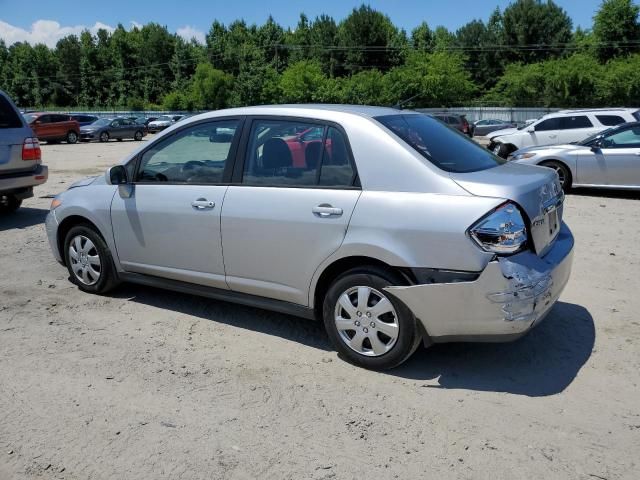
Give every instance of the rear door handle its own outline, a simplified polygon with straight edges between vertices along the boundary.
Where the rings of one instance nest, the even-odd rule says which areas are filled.
[[[204,198],[198,198],[198,199],[191,202],[192,207],[202,210],[207,209],[212,209],[215,207],[215,203]]]
[[[312,209],[312,211],[316,216],[324,218],[332,216],[341,216],[343,213],[343,209],[335,207],[329,204],[320,204]]]

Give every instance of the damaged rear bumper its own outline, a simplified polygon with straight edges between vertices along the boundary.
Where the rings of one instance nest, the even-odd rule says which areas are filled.
[[[432,342],[461,341],[509,341],[522,336],[543,319],[557,300],[569,279],[572,263],[574,240],[568,227],[564,223],[552,248],[541,258],[529,251],[491,261],[475,281],[454,283],[438,283],[423,285],[388,287],[384,289],[406,304],[422,324]]]

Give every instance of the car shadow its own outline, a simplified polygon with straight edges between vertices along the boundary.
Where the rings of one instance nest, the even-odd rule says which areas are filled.
[[[425,384],[426,388],[454,389],[501,392],[534,397],[553,395],[561,392],[568,387],[591,355],[595,341],[595,328],[591,314],[583,306],[562,302],[558,302],[543,322],[516,342],[495,344],[470,343],[442,344],[420,350],[403,365],[388,374],[416,380],[437,380],[437,384]]]
[[[43,223],[49,210],[37,208],[22,207],[14,212],[7,214],[0,214],[0,232],[16,228],[20,229]]]
[[[437,380],[437,384],[427,384],[426,388],[438,388],[501,392],[534,397],[558,394],[568,387],[591,355],[595,340],[595,330],[592,316],[584,307],[559,301],[541,324],[524,337],[512,343],[456,343],[435,345],[427,349],[421,348],[404,364],[384,374],[420,381]],[[112,294],[128,300],[278,337],[325,351],[333,351],[322,323],[254,308],[144,286],[125,284]]]
[[[202,297],[134,284],[124,284],[110,295],[131,301],[155,307],[198,317],[204,319],[281,338],[325,351],[331,351],[331,346],[322,323],[293,316]]]
[[[640,200],[640,191],[634,190],[597,189],[595,188],[581,188],[570,190],[569,194],[577,196],[587,196],[607,198],[629,199],[636,200]]]

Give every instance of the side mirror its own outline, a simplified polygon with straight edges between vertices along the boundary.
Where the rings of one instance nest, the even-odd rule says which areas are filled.
[[[529,127],[525,130],[529,133],[534,133],[535,131],[536,130],[532,127]]]
[[[115,166],[111,167],[107,170],[107,181],[112,185],[121,185],[129,183],[127,177],[127,172],[124,166],[120,165]]]
[[[37,125],[41,124],[42,122],[39,120],[35,120],[33,123]]]

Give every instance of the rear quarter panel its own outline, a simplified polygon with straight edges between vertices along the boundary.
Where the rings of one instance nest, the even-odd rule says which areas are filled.
[[[324,269],[339,259],[354,256],[368,256],[397,267],[430,268],[479,272],[483,270],[493,255],[479,249],[466,234],[468,228],[488,212],[502,203],[503,199],[460,195],[448,195],[424,193],[364,191],[355,208],[343,244],[317,270],[310,289],[310,305],[314,301],[313,294],[318,279]]]

